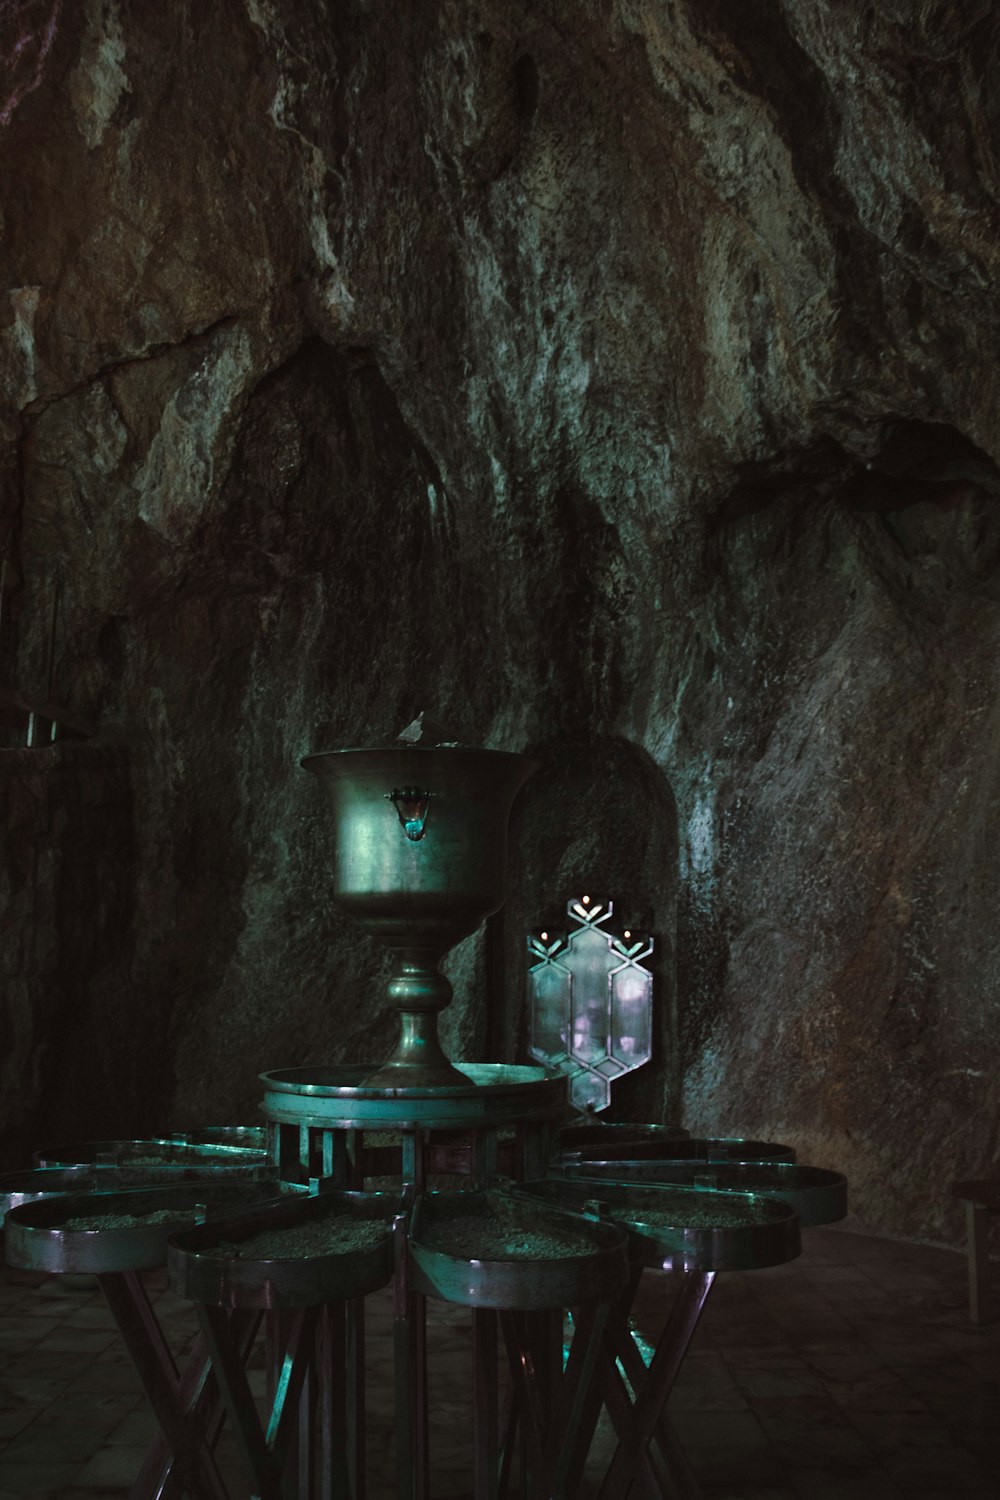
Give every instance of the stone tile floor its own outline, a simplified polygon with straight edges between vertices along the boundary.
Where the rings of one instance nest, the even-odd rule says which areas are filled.
[[[812,1230],[798,1262],[772,1270],[719,1277],[670,1404],[673,1425],[707,1498],[737,1500],[899,1500],[903,1497],[1000,1497],[1000,1321],[980,1330],[966,1316],[964,1258],[952,1252],[910,1246],[837,1230]],[[51,1278],[38,1283],[8,1270],[0,1280],[0,1500],[95,1500],[126,1495],[154,1426],[132,1368],[96,1286],[82,1279]],[[470,1495],[468,1445],[471,1340],[463,1310],[437,1307],[431,1311],[433,1500]],[[390,1303],[384,1293],[369,1300],[370,1500],[389,1500],[394,1493],[391,1393]],[[654,1339],[671,1300],[672,1278],[647,1273],[637,1307],[636,1323],[647,1339]],[[154,1274],[149,1283],[166,1333],[179,1351],[191,1334],[190,1313]],[[584,1493],[593,1497],[615,1440],[605,1425],[595,1442]],[[249,1494],[229,1438],[224,1436],[219,1455],[235,1500]]]

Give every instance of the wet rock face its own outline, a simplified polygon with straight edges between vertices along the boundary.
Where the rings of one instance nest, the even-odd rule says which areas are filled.
[[[465,0],[436,7],[211,0],[197,6],[20,0],[1,17],[0,539],[10,558],[0,639],[0,684],[43,693],[52,581],[64,577],[53,694],[99,725],[99,745],[128,757],[109,834],[130,897],[87,991],[94,1014],[116,1017],[127,993],[136,1019],[117,1031],[139,1085],[108,1094],[92,1134],[253,1118],[259,1067],[383,1057],[391,1042],[382,955],[330,908],[322,797],[295,763],[307,751],[385,736],[425,707],[496,748],[543,747],[545,795],[527,790],[511,911],[449,961],[458,995],[442,1027],[456,1055],[514,1048],[522,1027],[519,929],[589,880],[658,932],[665,955],[656,1071],[631,1102],[707,1132],[771,1133],[854,1178],[856,1207],[874,1225],[905,1234],[954,1234],[946,1183],[992,1166],[997,1156],[997,654],[997,12],[987,3],[578,4]],[[76,1060],[47,1050],[41,1010],[22,1054],[58,1093]]]

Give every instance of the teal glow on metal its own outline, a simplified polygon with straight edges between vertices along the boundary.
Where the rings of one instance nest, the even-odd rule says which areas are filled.
[[[416,1199],[408,1238],[414,1286],[426,1296],[475,1307],[525,1311],[567,1307],[612,1298],[624,1288],[628,1275],[627,1239],[618,1226],[567,1212],[561,1204],[557,1207],[498,1191],[423,1193]],[[496,1213],[501,1221],[506,1210],[521,1249],[500,1248],[484,1222]],[[557,1256],[541,1247],[537,1256],[531,1253],[532,1236],[554,1235],[565,1239],[568,1247]],[[485,1232],[494,1243],[477,1259],[454,1247],[456,1243],[473,1242]]]
[[[630,1321],[629,1326],[633,1342],[641,1355],[646,1368],[651,1364],[656,1348],[646,1340],[638,1329],[634,1322]]]
[[[686,1160],[613,1160],[570,1163],[562,1169],[580,1183],[588,1180],[593,1196],[599,1196],[604,1180],[626,1181],[636,1186],[657,1184],[709,1189],[715,1192],[756,1193],[790,1205],[806,1227],[832,1223],[844,1218],[848,1210],[848,1191],[846,1177],[833,1171],[770,1160],[708,1163]]]
[[[578,1178],[551,1178],[510,1187],[510,1196],[593,1216],[600,1222],[618,1224],[628,1232],[632,1264],[678,1271],[746,1270],[783,1263],[797,1257],[801,1248],[799,1219],[788,1204],[748,1192],[720,1193],[698,1187],[677,1187],[673,1185],[636,1185],[627,1180],[591,1182]]]
[[[291,1354],[285,1354],[276,1385],[266,1436],[267,1445],[273,1449],[281,1424],[282,1416],[293,1372],[295,1362]]]
[[[566,1078],[539,1067],[498,1064],[461,1064],[458,1070],[465,1080],[463,1086],[402,1088],[367,1084],[371,1071],[365,1067],[307,1068],[281,1070],[260,1075],[265,1087],[261,1110],[268,1119],[286,1124],[324,1128],[472,1129],[557,1118],[566,1108]]]

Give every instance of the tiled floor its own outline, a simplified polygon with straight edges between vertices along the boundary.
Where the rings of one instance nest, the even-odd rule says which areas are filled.
[[[673,1424],[707,1497],[736,1500],[898,1500],[902,1497],[1000,1497],[1000,1322],[981,1330],[970,1326],[965,1307],[964,1260],[952,1252],[913,1247],[834,1230],[812,1230],[800,1261],[776,1270],[720,1276],[670,1404]],[[53,1278],[36,1286],[8,1271],[0,1286],[0,1500],[89,1500],[126,1494],[154,1425],[113,1325],[94,1285]],[[434,1500],[468,1495],[470,1338],[461,1309],[435,1308],[432,1332]],[[393,1489],[393,1420],[384,1392],[391,1391],[390,1306],[383,1293],[370,1300],[370,1500],[391,1500]],[[636,1317],[644,1336],[654,1339],[670,1301],[672,1281],[647,1274]],[[190,1334],[189,1312],[154,1278],[157,1311],[179,1349]],[[586,1493],[596,1495],[599,1475],[615,1443],[607,1428],[599,1432]],[[220,1451],[234,1500],[249,1494],[226,1438]]]

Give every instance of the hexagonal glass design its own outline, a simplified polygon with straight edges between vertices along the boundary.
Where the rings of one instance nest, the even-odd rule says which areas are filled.
[[[536,931],[527,937],[531,966],[528,973],[529,1051],[533,1058],[568,1075],[571,1102],[580,1111],[598,1112],[609,1107],[611,1082],[649,1061],[652,1051],[652,974],[641,962],[654,950],[651,936],[627,929],[619,935],[606,927],[613,914],[613,902],[584,895],[568,900],[566,913],[576,925],[566,934]]]

